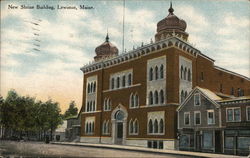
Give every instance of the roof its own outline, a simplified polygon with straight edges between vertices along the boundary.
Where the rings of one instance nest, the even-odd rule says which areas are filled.
[[[198,86],[196,86],[189,94],[187,97],[180,105],[177,109],[177,111],[180,111],[181,109],[186,103],[193,95],[197,90],[201,92],[201,94],[213,103],[215,103],[213,104],[217,107],[221,107],[220,106],[216,101],[221,100],[223,99],[217,95],[213,92],[208,89],[202,88]]]
[[[232,98],[224,99],[220,101],[217,102],[222,102],[233,101],[246,100],[250,100],[250,96],[242,96],[240,97],[236,97]]]
[[[201,91],[207,96],[211,99],[216,101],[217,100],[221,100],[222,98],[217,95],[213,92],[208,89],[202,88],[197,86],[197,90],[198,89]]]

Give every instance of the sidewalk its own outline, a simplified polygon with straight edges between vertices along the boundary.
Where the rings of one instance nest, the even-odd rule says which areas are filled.
[[[206,153],[198,152],[182,151],[174,150],[160,149],[156,149],[140,147],[133,146],[119,145],[101,144],[84,143],[66,142],[50,142],[53,144],[64,145],[83,146],[87,147],[104,148],[122,150],[126,150],[144,152],[154,153],[163,154],[169,154],[176,155],[189,156],[198,157],[215,158],[239,158],[242,156],[228,155],[220,154]]]

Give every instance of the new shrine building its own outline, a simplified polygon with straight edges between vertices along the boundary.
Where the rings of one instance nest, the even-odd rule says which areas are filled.
[[[119,54],[118,48],[111,43],[107,34],[106,41],[95,49],[96,55],[93,62],[82,67],[83,77],[83,96],[82,107],[80,112],[81,120],[80,142],[116,144],[139,146],[163,149],[175,149],[178,140],[177,123],[177,114],[176,110],[182,101],[184,101],[192,89],[197,86],[211,90],[220,96],[239,96],[250,95],[250,79],[244,76],[239,74],[214,65],[214,60],[204,54],[188,42],[189,33],[185,32],[187,25],[185,21],[179,18],[175,14],[171,4],[168,16],[157,23],[157,31],[155,35],[155,41],[151,41],[151,43],[125,53]]]

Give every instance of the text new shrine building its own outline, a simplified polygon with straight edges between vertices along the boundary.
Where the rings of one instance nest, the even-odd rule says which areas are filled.
[[[176,110],[180,104],[195,86],[203,87],[211,90],[214,92],[237,96],[240,95],[250,95],[250,80],[246,77],[219,67],[214,65],[214,60],[203,54],[187,42],[188,36],[186,29],[186,22],[180,19],[174,14],[174,10],[171,6],[167,17],[157,23],[157,32],[155,36],[155,41],[141,47],[119,55],[118,50],[109,40],[108,34],[105,42],[95,49],[96,53],[93,63],[83,66],[81,69],[84,74],[83,89],[83,103],[81,113],[81,142],[117,144],[140,146],[154,148],[174,149],[177,144],[177,114]]]

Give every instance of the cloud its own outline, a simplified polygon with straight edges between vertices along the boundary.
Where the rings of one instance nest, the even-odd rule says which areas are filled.
[[[200,10],[197,9],[192,6],[188,5],[184,5],[186,6],[180,6],[178,7],[178,11],[176,11],[176,15],[179,17],[180,17],[186,21],[187,23],[187,32],[192,33],[200,32],[203,31],[211,25],[208,24],[210,24],[207,18],[203,14]]]
[[[237,16],[237,17],[232,14],[234,13],[225,13],[223,17],[224,18],[221,18],[222,23],[221,24],[219,27],[215,27],[216,31],[215,31],[218,35],[229,36],[235,35],[245,29],[246,33],[249,33],[250,24],[249,17],[242,16],[242,17]]]

